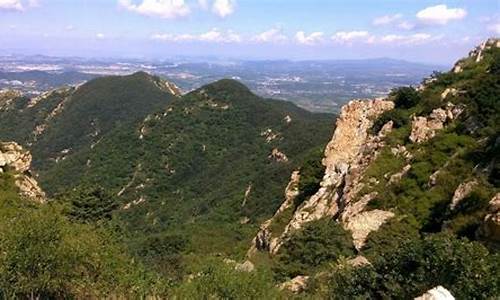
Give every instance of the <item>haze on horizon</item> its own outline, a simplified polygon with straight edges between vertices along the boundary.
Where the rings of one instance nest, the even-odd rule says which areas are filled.
[[[441,65],[450,64],[467,53],[469,49],[489,37],[500,35],[500,2],[495,0],[383,1],[364,0],[342,1],[314,0],[96,0],[79,1],[53,0],[0,0],[0,55],[12,54],[35,55],[161,59],[178,56],[209,57],[224,57],[244,59],[359,59],[385,57]]]

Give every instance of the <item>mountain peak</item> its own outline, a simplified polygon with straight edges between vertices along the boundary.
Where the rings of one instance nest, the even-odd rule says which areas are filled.
[[[201,90],[205,90],[209,94],[219,94],[222,92],[225,94],[232,94],[236,95],[241,94],[246,96],[250,95],[254,95],[247,86],[240,82],[236,80],[232,79],[222,79],[204,86]]]

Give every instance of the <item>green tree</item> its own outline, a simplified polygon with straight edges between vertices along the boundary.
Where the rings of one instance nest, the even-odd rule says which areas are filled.
[[[394,100],[396,108],[409,108],[413,107],[419,103],[420,99],[420,94],[412,87],[401,87],[391,91],[390,95],[395,98],[394,99]]]
[[[68,214],[71,219],[84,223],[92,223],[109,220],[112,218],[113,211],[118,207],[118,203],[114,196],[109,192],[98,186],[80,186],[71,191],[63,196],[63,198],[68,204]]]

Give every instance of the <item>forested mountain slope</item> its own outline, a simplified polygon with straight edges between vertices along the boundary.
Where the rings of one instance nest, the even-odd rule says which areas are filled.
[[[190,253],[222,253],[243,257],[247,245],[262,220],[269,217],[280,204],[282,193],[291,171],[310,155],[315,155],[332,133],[333,115],[310,113],[288,102],[259,98],[240,83],[232,80],[221,80],[180,97],[176,86],[144,73],[137,73],[126,77],[106,77],[95,79],[79,87],[60,89],[36,99],[12,98],[2,101],[0,139],[19,141],[32,151],[34,159],[34,170],[42,186],[51,197],[62,198],[74,197],[69,195],[101,188],[112,194],[116,205],[114,212],[129,235],[131,247],[140,249],[153,239],[174,236],[183,246],[179,251]]]

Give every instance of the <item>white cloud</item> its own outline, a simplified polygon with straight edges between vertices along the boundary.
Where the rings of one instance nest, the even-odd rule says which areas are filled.
[[[235,4],[236,6],[235,0],[215,0],[212,7],[212,11],[219,16],[223,18],[233,13],[235,9]]]
[[[190,13],[190,9],[184,0],[144,0],[139,4],[135,4],[130,0],[119,0],[119,5],[130,11],[138,13],[143,15],[159,17],[167,19],[171,19],[188,15]]]
[[[412,23],[407,21],[403,21],[398,24],[397,25],[398,28],[406,30],[411,30],[415,28],[415,24]]]
[[[96,36],[96,38],[101,40],[105,38],[105,35],[102,33],[97,33]]]
[[[375,26],[382,25],[387,25],[395,22],[401,19],[403,15],[399,14],[394,14],[396,15],[387,15],[376,18],[373,21],[373,25],[377,25]]]
[[[431,24],[444,25],[451,21],[456,20],[460,20],[466,17],[467,13],[466,9],[458,8],[448,8],[445,4],[435,5],[437,6],[428,7],[420,11],[416,15],[417,19],[424,23]]]
[[[495,23],[497,24],[492,24],[488,26],[488,30],[496,34],[500,35],[500,23]]]
[[[223,32],[215,28],[207,32],[198,35],[188,34],[173,34],[167,33],[155,34],[151,36],[151,39],[160,41],[175,42],[191,42],[196,41],[200,42],[221,43],[238,43],[242,41],[242,39],[240,35],[230,30]]]
[[[307,45],[313,45],[323,41],[324,32],[314,32],[309,35],[306,35],[304,31],[298,31],[295,36],[295,40],[300,44]]]
[[[259,34],[258,34],[252,38],[253,41],[261,43],[269,43],[267,42],[275,43],[284,42],[288,40],[288,39],[283,33],[281,29],[277,28],[273,28],[271,29],[263,32]]]
[[[363,40],[367,41],[371,38],[370,37],[369,33],[366,31],[351,31],[347,32],[345,31],[341,31],[336,33],[331,37],[333,41],[343,43],[347,43],[352,42],[358,40]]]
[[[0,0],[0,9],[10,10],[14,10],[21,11],[24,9],[22,4],[20,0]]]
[[[401,35],[391,34],[383,36],[378,40],[381,43],[386,43],[396,45],[418,45],[442,39],[441,35],[437,36],[433,36],[429,34],[425,33],[417,33],[410,35]]]

